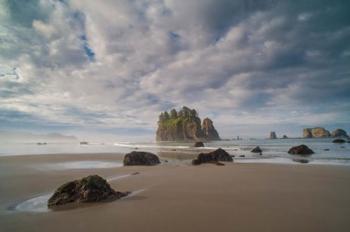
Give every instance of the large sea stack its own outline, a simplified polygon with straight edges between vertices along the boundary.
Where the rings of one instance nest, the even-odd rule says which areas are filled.
[[[306,138],[325,138],[330,137],[330,132],[324,128],[320,127],[317,127],[313,128],[307,128],[303,129],[303,137]]]
[[[207,118],[204,119],[201,125],[201,120],[198,116],[197,111],[184,106],[180,111],[176,111],[176,109],[173,109],[169,112],[162,112],[159,116],[158,127],[156,134],[156,141],[199,141],[220,140],[219,135],[215,128],[211,119]]]

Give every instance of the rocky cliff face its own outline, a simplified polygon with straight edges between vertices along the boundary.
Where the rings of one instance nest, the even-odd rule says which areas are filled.
[[[220,138],[213,124],[212,120],[208,118],[204,119],[201,127],[201,120],[198,116],[197,112],[193,109],[189,109],[188,107],[183,107],[179,112],[174,109],[169,112],[164,112],[159,115],[158,128],[156,134],[156,141],[184,141],[215,140],[219,140]]]
[[[303,129],[303,137],[306,138],[323,138],[330,137],[330,132],[324,128],[320,127],[317,127],[313,128],[307,128]]]
[[[209,140],[220,140],[219,134],[218,133],[214,127],[213,125],[213,121],[208,118],[205,118],[203,121],[202,126],[202,130],[205,138],[207,138]]]

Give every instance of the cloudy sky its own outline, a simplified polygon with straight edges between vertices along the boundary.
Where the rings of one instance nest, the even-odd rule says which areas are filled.
[[[134,137],[143,136],[154,138],[157,117],[160,111],[184,105],[197,109],[201,117],[210,116],[222,137],[230,138],[236,136],[265,137],[273,129],[279,134],[300,135],[303,127],[324,126],[331,130],[340,126],[350,131],[350,2],[346,0],[293,0],[287,1],[265,0],[81,0],[0,0],[0,130],[43,132],[59,132],[71,134],[111,134],[117,137],[129,136]]]

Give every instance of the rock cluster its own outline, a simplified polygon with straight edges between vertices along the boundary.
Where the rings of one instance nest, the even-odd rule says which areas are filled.
[[[197,111],[184,106],[180,111],[176,111],[176,109],[171,109],[170,113],[166,112],[162,112],[159,117],[157,130],[156,135],[156,141],[201,141],[216,140],[220,140],[220,137],[213,124],[213,121],[206,117],[201,124],[201,120],[198,116]]]
[[[197,158],[192,161],[193,166],[194,165],[198,165],[204,163],[216,163],[220,161],[233,162],[233,160],[231,156],[224,150],[220,148],[212,152],[206,153],[200,153],[197,157]]]
[[[307,128],[303,129],[303,137],[306,138],[323,138],[330,137],[330,132],[324,128],[320,127],[317,127],[313,128]]]
[[[118,199],[122,197],[127,196],[130,192],[117,192],[111,188],[107,181],[101,177],[97,175],[91,175],[78,180],[71,181],[66,183],[59,187],[49,199],[48,202],[48,207],[52,208],[70,203],[92,202],[96,202],[112,200]]]
[[[339,139],[335,139],[331,142],[336,143],[345,143],[347,142],[343,139],[337,138]]]
[[[332,138],[340,137],[347,138],[349,137],[346,131],[342,129],[336,129],[331,133],[327,130],[324,128],[320,127],[317,127],[313,128],[304,128],[303,131],[303,137],[306,138],[323,138],[334,137]]]
[[[142,165],[150,166],[160,164],[160,161],[157,155],[154,154],[149,152],[136,151],[132,151],[134,152],[129,153],[124,156],[124,158],[123,162],[125,166]]]
[[[313,150],[312,150],[308,147],[305,145],[298,145],[300,146],[296,146],[289,149],[288,153],[291,154],[305,155],[309,155],[314,154]]]

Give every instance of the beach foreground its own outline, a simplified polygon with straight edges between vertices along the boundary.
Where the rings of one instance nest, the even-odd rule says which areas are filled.
[[[0,225],[1,231],[141,231],[264,231],[350,231],[350,167],[344,166],[256,164],[227,164],[223,166],[216,166],[211,164],[192,166],[185,163],[168,163],[151,167],[120,167],[54,170],[41,168],[48,164],[71,161],[89,161],[120,162],[120,156],[109,154],[80,155],[49,155],[5,157],[0,157]],[[53,191],[64,182],[92,174],[97,174],[110,180],[111,187],[119,191],[131,191],[135,193],[128,198],[107,203],[88,204],[83,207],[58,211],[36,212],[16,212],[16,206],[27,199]]]

